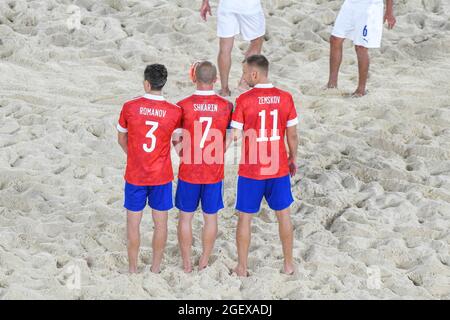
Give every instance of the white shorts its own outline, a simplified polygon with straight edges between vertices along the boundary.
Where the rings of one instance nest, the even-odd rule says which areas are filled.
[[[381,46],[381,42],[383,29],[384,5],[382,0],[362,1],[346,0],[343,5],[338,15],[333,28],[332,35],[339,38],[346,38],[352,40],[355,45],[362,46],[368,48],[378,48]]]
[[[266,29],[264,12],[263,11],[253,14],[241,14],[227,11],[223,10],[218,10],[217,15],[217,36],[221,38],[229,38],[241,34],[243,39],[247,41],[250,41],[265,35],[265,27]]]

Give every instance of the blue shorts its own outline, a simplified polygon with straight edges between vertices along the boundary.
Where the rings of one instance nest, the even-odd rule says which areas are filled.
[[[180,210],[186,212],[195,212],[197,209],[201,199],[202,211],[207,214],[214,214],[224,207],[222,194],[223,186],[223,181],[211,184],[194,184],[183,181],[179,179],[178,182],[175,199],[175,206]]]
[[[150,208],[160,211],[166,211],[173,208],[172,186],[172,182],[163,185],[153,186],[138,186],[125,182],[125,199],[124,206],[127,210],[131,211],[138,212],[142,211],[145,207],[148,199],[148,204]]]
[[[258,180],[239,176],[237,190],[236,210],[246,213],[255,213],[259,212],[262,199],[264,196],[270,208],[277,211],[288,208],[294,200],[292,195],[289,175],[282,177],[262,180]]]

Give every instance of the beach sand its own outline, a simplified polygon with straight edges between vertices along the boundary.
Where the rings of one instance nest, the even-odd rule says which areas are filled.
[[[166,99],[175,102],[194,91],[188,76],[189,65],[196,59],[216,60],[218,48],[215,16],[202,23],[198,11],[200,1],[169,0],[3,0],[0,7],[0,299],[409,299],[450,299],[450,3],[446,1],[396,1],[397,26],[393,31],[385,28],[382,49],[371,51],[372,61],[368,96],[360,99],[346,98],[356,88],[358,63],[350,41],[346,42],[339,90],[322,91],[328,77],[328,40],[335,17],[343,1],[291,0],[263,1],[267,18],[267,34],[263,52],[271,61],[271,78],[276,85],[294,95],[300,118],[299,174],[292,179],[295,202],[291,209],[295,232],[294,254],[298,270],[294,276],[282,275],[282,254],[276,219],[265,202],[259,215],[254,218],[249,260],[250,278],[241,279],[229,273],[236,263],[235,230],[237,219],[234,209],[237,166],[231,159],[239,155],[234,147],[227,156],[225,187],[225,209],[220,212],[218,237],[210,268],[187,275],[182,271],[176,236],[177,210],[170,211],[168,244],[161,274],[150,274],[152,225],[150,211],[146,210],[141,228],[142,242],[139,265],[142,273],[131,276],[127,274],[126,225],[123,197],[125,156],[117,143],[116,125],[122,105],[126,100],[142,94],[143,71],[147,63],[164,63],[170,72],[165,92]],[[232,90],[237,87],[246,42],[236,40],[231,75]],[[198,211],[194,221],[194,259],[198,260],[201,250],[202,215]],[[72,3],[80,9],[81,24],[78,29],[76,21],[77,10]],[[179,161],[173,156],[175,173]]]

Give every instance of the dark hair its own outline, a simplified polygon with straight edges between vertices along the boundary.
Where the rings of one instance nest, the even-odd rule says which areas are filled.
[[[200,83],[210,84],[214,82],[214,81],[217,77],[217,70],[215,66],[215,65],[208,61],[202,61],[204,62],[200,62],[196,68],[195,73],[197,81],[202,82]]]
[[[258,67],[261,70],[267,73],[268,73],[269,69],[269,62],[265,56],[263,55],[254,55],[247,57],[244,62],[246,63],[250,66],[254,66]]]
[[[158,91],[162,89],[166,83],[168,74],[167,70],[165,66],[161,64],[153,64],[147,66],[144,72],[144,79],[148,81],[150,83],[152,90],[154,90]]]

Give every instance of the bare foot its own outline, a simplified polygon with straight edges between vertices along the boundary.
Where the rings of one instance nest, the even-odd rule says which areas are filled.
[[[219,90],[218,94],[223,97],[231,96],[231,91],[227,88],[225,89],[223,89]]]
[[[186,273],[191,273],[193,271],[192,266],[190,263],[189,264],[185,264],[183,267],[183,271]]]
[[[138,272],[137,268],[135,267],[130,267],[129,269],[129,273],[132,274],[137,274]]]
[[[336,89],[338,88],[337,83],[333,83],[329,82],[324,88],[325,90],[328,89]]]
[[[238,83],[238,87],[237,90],[242,93],[243,92],[247,91],[251,88],[250,87],[244,80],[242,80]]]
[[[295,271],[295,268],[293,263],[289,263],[285,262],[284,265],[283,269],[283,273],[287,275],[293,275]]]
[[[199,261],[199,263],[198,270],[200,271],[204,269],[208,266],[208,258],[206,258],[202,256],[201,257]]]
[[[152,273],[159,274],[161,272],[160,267],[161,266],[154,267],[152,266],[151,265],[150,270]]]
[[[249,275],[248,271],[244,268],[242,268],[238,266],[232,271],[238,276],[241,277],[248,277]]]
[[[354,98],[359,98],[364,96],[368,94],[368,91],[366,90],[357,90],[353,93],[352,93],[351,97]]]

